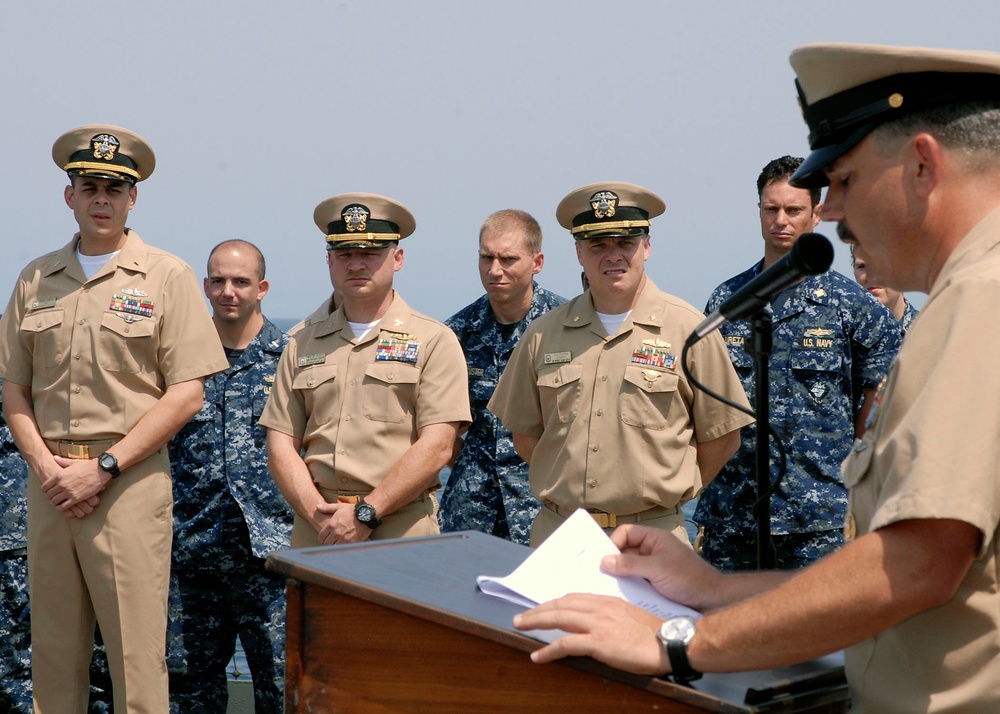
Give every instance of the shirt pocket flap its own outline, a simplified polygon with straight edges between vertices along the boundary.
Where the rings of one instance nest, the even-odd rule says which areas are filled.
[[[61,325],[64,320],[64,308],[58,308],[31,313],[25,316],[22,321],[21,329],[26,332],[42,332],[53,327]]]
[[[395,361],[380,361],[369,364],[365,371],[366,376],[387,384],[416,384],[419,380],[420,370],[413,365]]]
[[[293,378],[292,388],[295,390],[304,390],[313,389],[324,383],[331,381],[336,378],[337,364],[318,364],[306,367],[299,371]]]
[[[637,365],[630,365],[625,368],[624,380],[648,393],[656,393],[673,392],[677,390],[679,381],[678,375],[647,368]]]
[[[128,313],[109,312],[105,312],[102,318],[102,327],[106,328],[124,338],[147,337],[153,335],[155,328],[155,324],[153,320],[145,318],[140,318],[133,322],[128,322],[120,316]]]
[[[853,488],[864,480],[870,468],[874,453],[874,443],[866,438],[860,441],[856,441],[850,452],[841,465],[841,475],[845,485],[849,488]]]
[[[539,373],[536,379],[537,386],[541,387],[558,388],[570,383],[579,381],[582,376],[582,372],[583,366],[579,364],[565,364],[554,368],[547,369]]]

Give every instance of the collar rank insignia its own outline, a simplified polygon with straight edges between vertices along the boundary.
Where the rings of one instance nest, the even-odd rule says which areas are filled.
[[[113,160],[116,152],[120,145],[119,141],[113,134],[100,134],[93,137],[92,141],[94,158],[109,161]]]
[[[377,343],[375,361],[395,361],[409,363],[417,363],[419,355],[419,342],[413,335],[402,335],[398,337],[383,337]]]
[[[370,216],[370,211],[364,206],[360,204],[351,204],[343,209],[341,216],[348,232],[367,232],[367,221]]]
[[[825,297],[827,293],[826,292],[824,288],[816,288],[818,289],[814,290],[813,294],[815,298],[820,298]]]
[[[154,305],[152,301],[139,299],[125,294],[116,293],[112,295],[109,309],[118,313],[124,313],[146,317],[152,317],[154,309]]]
[[[649,340],[635,350],[632,355],[631,360],[632,363],[645,365],[662,369],[675,370],[675,365],[676,357],[669,352],[669,345],[663,346],[656,346],[648,344]]]
[[[613,191],[601,191],[594,194],[590,200],[591,206],[594,212],[595,218],[600,219],[613,217],[616,214],[619,197]]]

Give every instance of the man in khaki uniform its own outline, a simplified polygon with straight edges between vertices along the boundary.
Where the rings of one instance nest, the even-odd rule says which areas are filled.
[[[172,524],[172,500],[166,442],[201,407],[204,378],[227,365],[193,271],[175,256],[147,245],[124,224],[137,196],[136,182],[147,178],[154,168],[154,154],[144,139],[118,126],[88,125],[67,132],[54,143],[52,157],[71,177],[64,197],[81,229],[64,248],[35,260],[22,271],[0,325],[0,370],[3,374],[3,408],[10,430],[30,469],[28,500],[28,556],[32,616],[33,686],[36,712],[86,712],[95,615],[105,640],[113,684],[115,709],[124,712],[166,712],[168,696],[164,651]]]
[[[855,705],[867,712],[934,712],[991,713],[1000,711],[1000,429],[1000,382],[994,377],[1000,338],[988,323],[1000,310],[1000,54],[905,47],[824,44],[803,46],[791,53],[813,151],[790,181],[799,186],[829,185],[822,218],[848,224],[851,243],[863,249],[871,279],[894,289],[928,292],[928,301],[903,342],[865,434],[842,466],[850,492],[845,547],[796,573],[721,574],[646,528],[624,528],[612,537],[626,553],[604,563],[609,572],[647,576],[664,594],[710,613],[696,623],[669,620],[660,628],[662,648],[654,635],[660,622],[645,612],[607,600],[576,596],[542,607],[518,620],[518,627],[559,627],[579,634],[533,655],[540,663],[562,655],[590,654],[624,669],[643,673],[726,671],[778,666],[846,648],[845,663]]]
[[[638,522],[670,530],[686,542],[687,535],[678,505],[692,498],[739,448],[739,429],[753,419],[692,387],[679,363],[681,346],[705,315],[683,301],[660,291],[643,271],[650,252],[649,221],[664,211],[662,199],[646,189],[629,183],[607,182],[584,186],[570,193],[557,208],[557,219],[575,237],[577,254],[591,288],[584,294],[538,318],[527,330],[504,371],[489,407],[513,434],[515,448],[528,464],[532,492],[544,505],[532,525],[531,544],[537,546],[577,508],[586,508],[603,528]],[[689,367],[697,380],[749,409],[747,399],[719,335],[695,344],[689,355]]]
[[[268,428],[269,467],[273,477],[296,513],[292,534],[293,548],[438,533],[437,503],[432,491],[439,486],[438,474],[450,458],[457,435],[471,421],[464,355],[454,333],[442,324],[411,309],[393,289],[393,274],[402,267],[404,256],[398,242],[415,231],[415,220],[406,208],[394,200],[374,194],[356,193],[337,195],[318,204],[313,219],[327,238],[328,263],[337,303],[335,311],[317,311],[295,332],[279,363],[275,383],[260,422]]]

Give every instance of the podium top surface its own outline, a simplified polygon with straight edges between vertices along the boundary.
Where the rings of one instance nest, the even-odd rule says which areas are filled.
[[[482,593],[475,582],[478,575],[504,576],[515,570],[531,552],[529,548],[472,530],[431,536],[279,551],[269,556],[267,568],[286,577],[362,599],[485,638],[527,653],[541,645],[512,626],[513,616],[525,608]],[[788,711],[789,698],[811,690],[827,692],[819,698],[828,702],[845,696],[840,654],[789,667],[763,671],[722,674],[707,674],[687,688],[662,679],[632,675],[603,665],[589,658],[570,658],[566,663],[590,673],[683,700],[711,711],[748,712]]]

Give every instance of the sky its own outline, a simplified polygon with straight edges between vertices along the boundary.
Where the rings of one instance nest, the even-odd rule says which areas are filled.
[[[1000,4],[994,0],[931,2],[924,0],[841,0],[835,3],[637,0],[424,0],[212,0],[76,3],[34,0],[5,3],[1,18],[0,68],[5,96],[1,117],[5,251],[0,266],[0,292],[7,296],[25,263],[68,242],[77,227],[61,196],[67,177],[51,160],[51,145],[62,132],[81,124],[106,123],[127,127],[148,139],[158,158],[152,178],[142,183],[129,224],[145,241],[181,256],[203,278],[208,251],[225,238],[247,239],[263,249],[271,288],[263,308],[273,318],[297,319],[311,313],[330,293],[323,234],[312,221],[313,208],[328,196],[355,191],[385,194],[407,205],[417,219],[416,233],[402,242],[406,259],[394,285],[412,307],[442,321],[482,294],[476,263],[478,229],[486,215],[503,208],[522,208],[538,218],[544,233],[542,285],[567,297],[580,293],[579,268],[570,236],[555,220],[555,207],[570,190],[596,181],[627,181],[645,186],[665,199],[666,214],[654,220],[648,273],[659,287],[701,308],[715,286],[762,257],[755,180],[764,163],[783,154],[804,155],[809,150],[787,58],[793,47],[810,42],[862,42],[988,50],[997,48]],[[835,268],[850,275],[848,250],[836,241]],[[833,225],[821,224],[819,231],[834,239]]]

